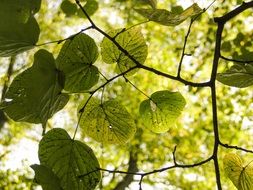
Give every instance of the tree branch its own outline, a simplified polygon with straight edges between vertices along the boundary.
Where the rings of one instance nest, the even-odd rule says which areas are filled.
[[[243,151],[249,153],[253,153],[253,150],[246,149],[241,147],[229,145],[224,143],[223,144],[220,140],[219,144],[224,147],[230,149],[234,149]]]
[[[225,60],[228,61],[240,63],[246,63],[244,64],[249,63],[253,63],[253,61],[252,61],[238,60],[225,57],[222,55],[220,55],[220,58]]]

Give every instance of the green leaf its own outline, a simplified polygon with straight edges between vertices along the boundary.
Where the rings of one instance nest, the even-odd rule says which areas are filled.
[[[91,16],[98,10],[99,6],[98,2],[95,0],[87,0],[86,4],[83,6],[83,8],[89,16]],[[79,10],[78,8],[78,16],[82,17],[86,17],[80,8]]]
[[[29,166],[35,171],[35,182],[42,186],[43,190],[62,190],[62,187],[61,189],[59,178],[53,173],[51,169],[47,167],[48,166],[34,164],[34,165]]]
[[[243,166],[243,163],[241,159],[237,154],[229,153],[230,154],[226,154],[223,160],[224,168],[225,172],[228,177],[233,183],[237,188],[239,190],[249,190],[253,189],[253,168],[252,161],[245,166]]]
[[[5,0],[1,0],[0,3],[0,21],[2,25],[3,21],[7,22],[6,23],[10,22],[14,22],[25,23],[27,22],[31,14],[32,8],[31,0],[11,0],[13,1]],[[39,2],[36,0],[36,4]]]
[[[64,0],[63,2],[62,0],[61,7],[62,11],[68,16],[74,15],[77,11],[78,9],[76,4],[71,2],[68,0]]]
[[[122,29],[115,30],[108,33],[111,37],[116,37],[115,39],[118,44],[123,48],[137,61],[141,64],[144,64],[145,61],[147,56],[148,51],[146,43],[144,38],[139,28],[132,28],[130,29],[125,31]],[[121,72],[123,72],[136,65],[136,64],[121,51],[118,48],[115,44],[108,39],[105,36],[101,44],[101,52],[102,58],[105,63],[110,64],[117,63],[118,69]]]
[[[41,0],[30,0],[30,7],[31,5],[32,14],[33,14],[37,13],[40,9],[41,5]]]
[[[5,57],[12,56],[17,54],[28,50],[34,48],[36,43],[37,43],[39,37],[40,31],[38,24],[33,16],[32,15],[26,23],[15,23],[9,22],[7,21],[3,23],[0,18],[0,57]]]
[[[217,80],[222,83],[226,85],[240,88],[244,88],[253,85],[253,65],[249,64],[235,64],[229,69],[223,73],[218,73],[217,76]]]
[[[17,76],[13,81],[4,97],[4,101],[1,105],[7,115],[11,118],[16,121],[24,121],[34,123],[46,123],[49,118],[56,112],[64,107],[68,100],[68,96],[64,94],[61,94],[62,87],[59,82],[59,73],[55,67],[55,61],[51,53],[50,53],[45,50],[39,50],[34,57],[34,63],[32,67],[26,70]]]
[[[90,190],[95,189],[101,177],[100,171],[97,169],[100,168],[98,161],[93,152],[92,149],[85,144],[79,141],[71,139],[67,132],[63,129],[58,128],[54,128],[45,134],[39,144],[39,158],[42,165],[45,165],[52,169],[53,172],[57,175],[60,180],[61,186],[63,189],[70,190]]]
[[[194,4],[186,9],[182,12],[177,14],[167,11],[169,10],[161,9],[135,9],[137,12],[143,16],[151,21],[153,21],[163,25],[170,26],[175,26],[180,24],[188,18],[194,17],[195,16],[203,12],[203,11],[195,2]]]
[[[97,83],[99,78],[99,71],[96,67],[92,65],[98,57],[98,49],[93,39],[85,34],[79,34],[71,39],[67,40],[63,46],[56,60],[57,65],[58,69],[64,73],[65,77],[65,84],[64,89],[71,92],[81,92],[85,91],[89,89]]]
[[[221,46],[221,50],[226,52],[230,52],[232,47],[231,44],[231,42],[225,41],[227,42],[223,42]]]
[[[148,4],[154,9],[156,9],[157,4],[157,0],[144,0],[147,1]]]
[[[80,122],[80,126],[84,132],[86,134],[91,137],[97,141],[105,143],[122,144],[127,142],[131,138],[132,138],[136,131],[136,126],[134,120],[128,112],[120,103],[115,100],[111,100],[104,102],[102,105],[99,99],[91,98],[86,106],[84,111],[81,116]],[[85,103],[79,106],[83,107]]]
[[[30,49],[34,47],[38,40],[40,31],[39,27],[33,15],[32,14],[38,11],[40,7],[41,0],[11,0],[13,1],[5,0],[1,0],[0,3],[0,57],[5,57],[15,55],[22,52]]]
[[[171,92],[164,90],[166,91],[158,91],[154,93],[151,95],[151,99],[146,100],[141,103],[139,111],[140,113],[141,118],[146,126],[148,128],[152,131],[156,133],[162,133],[167,131],[171,128],[170,127],[174,125],[176,120],[180,115],[182,111],[186,104],[186,102],[183,96],[178,92]]]

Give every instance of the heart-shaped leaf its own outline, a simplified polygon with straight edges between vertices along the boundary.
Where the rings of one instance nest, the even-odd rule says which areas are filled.
[[[171,26],[175,26],[180,24],[188,18],[194,17],[195,16],[203,12],[203,11],[195,2],[194,4],[186,9],[182,12],[178,14],[176,14],[164,9],[135,9],[137,12],[143,16],[151,21],[157,22],[158,23],[162,25]]]
[[[99,73],[98,68],[92,65],[98,57],[98,49],[93,39],[85,34],[79,34],[71,39],[67,40],[64,44],[56,60],[58,69],[64,73],[65,77],[65,84],[64,89],[71,92],[81,92],[85,91],[89,89],[97,83],[99,78]]]
[[[15,55],[22,52],[30,49],[34,47],[37,42],[39,37],[40,31],[38,24],[32,14],[39,10],[41,1],[39,0],[30,1],[26,0],[11,0],[13,1],[5,0],[1,0],[0,3],[0,57],[5,57]]]
[[[64,107],[68,100],[68,95],[61,94],[62,87],[59,80],[60,73],[56,70],[55,65],[55,61],[51,53],[50,53],[45,50],[39,50],[34,57],[34,63],[32,67],[26,70],[17,76],[13,81],[4,97],[4,101],[1,106],[10,118],[16,121],[24,121],[34,123],[40,123],[45,124],[50,117],[55,113]]]
[[[93,152],[91,148],[79,141],[71,139],[67,132],[63,129],[58,128],[54,128],[46,133],[42,139],[39,144],[39,158],[42,165],[45,165],[52,169],[52,170],[56,175],[59,179],[62,188],[68,190],[93,190],[97,185],[101,177],[100,171],[97,169],[100,168],[98,161]]]
[[[166,91],[158,91],[154,93],[151,95],[151,99],[146,100],[141,103],[139,112],[142,119],[145,125],[152,131],[156,133],[162,133],[167,131],[171,128],[170,127],[174,125],[176,120],[180,115],[182,111],[186,104],[186,102],[183,96],[178,92],[171,92],[164,90]]]
[[[83,7],[83,8],[89,16],[91,16],[97,11],[99,7],[99,3],[95,0],[87,0],[84,6]],[[86,18],[86,17],[80,8],[78,11],[78,16],[83,17],[81,18]]]
[[[239,190],[249,190],[253,189],[253,165],[252,161],[245,166],[244,166],[242,161],[240,157],[237,154],[229,153],[230,154],[226,154],[223,160],[225,172],[228,177],[233,183],[237,188]]]
[[[62,187],[61,189],[59,178],[53,173],[51,169],[47,167],[48,166],[34,164],[34,165],[29,166],[35,171],[35,179],[34,177],[35,182],[41,185],[43,189],[44,190],[62,190]]]
[[[81,116],[80,122],[80,126],[84,132],[86,134],[96,140],[100,142],[107,143],[117,143],[121,144],[125,143],[135,134],[136,128],[135,122],[131,116],[123,106],[118,102],[114,100],[105,101],[102,105],[99,99],[91,98],[88,103],[85,107],[84,111]],[[83,103],[80,107],[83,107]]]
[[[223,73],[218,73],[217,76],[217,80],[222,83],[229,86],[235,86],[233,87],[244,88],[253,85],[253,65],[249,64],[235,64],[229,69]]]
[[[141,64],[144,64],[145,61],[147,56],[147,46],[144,38],[139,28],[133,28],[125,31],[122,29],[115,30],[108,33],[111,37],[115,37],[116,42],[123,48],[137,61]],[[116,69],[120,72],[123,72],[136,65],[136,64],[121,51],[118,48],[113,42],[108,39],[105,36],[101,44],[101,52],[102,58],[104,62],[110,64],[117,63],[118,68]]]
[[[68,16],[74,15],[77,11],[78,9],[76,4],[71,2],[68,0],[64,0],[63,2],[62,0],[61,7],[62,11]]]

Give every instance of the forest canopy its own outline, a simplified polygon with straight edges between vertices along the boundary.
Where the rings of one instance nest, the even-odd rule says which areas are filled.
[[[56,1],[42,0],[0,0],[0,71],[1,81],[0,124],[0,189],[7,190],[17,189],[70,190],[113,190],[136,189],[143,190],[162,189],[167,190],[190,189],[228,189],[249,190],[253,189],[253,159],[252,138],[253,110],[252,95],[253,75],[253,48],[252,39],[253,20],[252,13],[253,1],[227,0],[194,1],[156,0],[60,0]],[[27,159],[17,163],[20,157]]]

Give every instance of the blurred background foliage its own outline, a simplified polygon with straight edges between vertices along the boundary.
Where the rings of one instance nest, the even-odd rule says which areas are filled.
[[[116,98],[125,106],[135,119],[138,129],[135,137],[125,145],[102,145],[89,138],[79,129],[78,134],[78,139],[85,141],[94,151],[100,162],[102,168],[117,170],[126,170],[147,172],[173,164],[172,151],[177,144],[176,158],[179,164],[192,164],[208,158],[212,154],[213,140],[211,97],[209,88],[195,88],[164,78],[140,69],[136,74],[128,78],[132,83],[148,95],[158,90],[180,91],[187,101],[187,105],[176,125],[167,132],[162,134],[155,134],[145,128],[139,118],[139,105],[146,97],[121,78],[108,85],[104,92],[104,99]],[[33,173],[29,166],[37,160],[37,148],[38,142],[41,138],[41,126],[12,122],[0,111],[0,190],[13,190],[40,189],[33,182]],[[183,63],[182,72],[182,77],[190,81],[201,82],[208,81],[211,72],[216,28],[213,18],[222,16],[243,2],[239,0],[218,0],[193,23],[186,49],[187,55]],[[220,136],[222,142],[251,149],[253,144],[251,140],[253,133],[252,127],[253,119],[252,87],[241,89],[225,86],[217,82],[217,93]],[[148,58],[144,64],[176,76],[185,36],[190,22],[188,20],[181,25],[174,27],[163,26],[151,22],[139,25],[142,29],[149,48]],[[40,26],[41,32],[39,44],[63,39],[90,25],[80,11],[73,0],[43,0],[41,9],[36,16]],[[182,189],[190,190],[203,189],[210,190],[215,189],[215,174],[212,161],[205,165],[189,169],[175,169],[145,177],[143,183],[143,190],[153,189],[175,190]],[[100,27],[107,31],[118,28],[130,27],[146,20],[134,11],[134,8],[146,6],[144,0],[84,0],[80,2],[85,5],[93,21]],[[222,55],[235,59],[244,60],[253,60],[252,32],[253,24],[252,11],[246,11],[228,23],[225,27],[222,43]],[[53,44],[44,45],[12,58],[0,58],[0,82],[3,94],[10,82],[14,77],[32,64],[34,52],[41,48],[47,49],[57,56],[62,44],[53,43]],[[65,108],[54,116],[49,122],[49,128],[56,127],[64,128],[73,134],[77,121],[77,111],[78,106],[76,102],[84,98],[82,94],[74,94]],[[137,189],[139,178],[116,174],[103,173],[103,178],[98,189],[109,190],[120,190],[129,185],[128,189]],[[173,11],[179,11],[196,2],[203,8],[207,7],[212,1],[207,0],[195,1],[158,0],[158,8],[163,8]],[[95,64],[108,77],[113,76],[115,69],[113,65],[105,65],[100,58]],[[231,182],[226,178],[221,164],[220,163],[223,189],[235,189]],[[94,38],[97,43],[101,42],[102,36],[92,30],[87,30],[87,34]],[[219,67],[220,73],[230,66],[231,63],[221,59]],[[221,161],[225,153],[236,151],[220,148],[219,157]],[[236,152],[246,159],[252,160],[253,156],[240,152]]]

